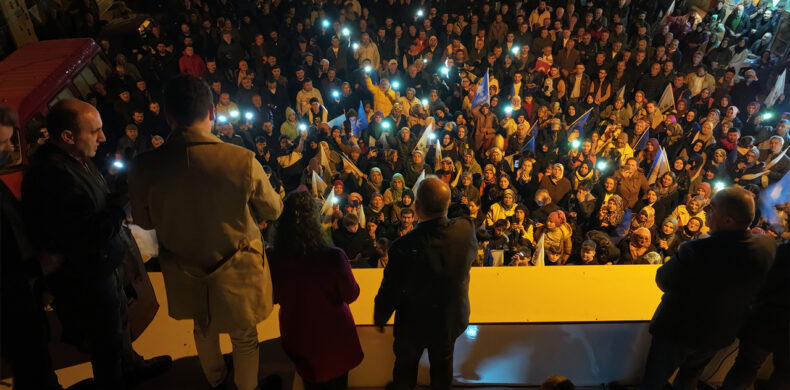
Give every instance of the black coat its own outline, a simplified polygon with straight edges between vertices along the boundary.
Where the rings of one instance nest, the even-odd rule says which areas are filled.
[[[109,191],[106,182],[90,160],[86,161],[85,166],[56,146],[48,143],[39,148],[31,160],[31,166],[24,178],[22,186],[23,212],[35,247],[63,256],[64,260],[61,270],[54,276],[80,280],[99,280],[109,275],[121,261],[127,248],[120,236],[121,223],[125,216],[123,209],[109,204],[106,199]]]
[[[357,231],[353,233],[349,231],[344,227],[341,227],[332,233],[332,238],[334,245],[344,250],[349,258],[352,259],[358,255],[360,255],[360,260],[369,258],[375,254],[375,250],[373,241],[367,231],[360,227]]]
[[[777,248],[776,258],[769,272],[767,279],[751,309],[746,325],[739,336],[741,340],[754,343],[769,351],[775,351],[779,348],[788,348],[788,327],[790,323],[790,243],[785,243]]]
[[[772,238],[765,236],[754,236],[746,230],[714,233],[708,238],[689,241],[680,246],[678,253],[657,270],[656,284],[665,292],[651,322],[650,331],[653,336],[677,342],[687,347],[702,351],[710,351],[722,348],[732,343],[745,320],[750,305],[754,300],[767,275],[776,251],[776,245]]]
[[[466,329],[469,321],[470,309],[468,293],[470,268],[477,254],[477,244],[473,222],[469,218],[463,217],[450,220],[446,216],[419,223],[414,230],[394,241],[389,251],[389,261],[384,271],[383,280],[375,300],[374,321],[376,325],[383,326],[395,311],[394,337],[404,337],[419,341],[452,341]]]

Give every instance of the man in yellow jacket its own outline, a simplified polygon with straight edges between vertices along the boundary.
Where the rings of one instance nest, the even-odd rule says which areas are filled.
[[[389,80],[382,78],[377,86],[374,85],[368,74],[365,74],[365,82],[368,89],[374,97],[374,110],[380,110],[385,118],[390,115],[393,105],[397,100],[396,94],[390,87]]]

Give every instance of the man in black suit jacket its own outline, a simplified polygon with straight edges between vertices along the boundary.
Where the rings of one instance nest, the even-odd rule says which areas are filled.
[[[711,237],[687,242],[680,246],[677,254],[657,271],[656,282],[664,294],[651,322],[650,329],[653,338],[646,364],[646,370],[640,389],[661,389],[676,369],[680,369],[672,387],[676,389],[696,389],[699,375],[718,350],[731,344],[744,323],[750,305],[754,300],[770,269],[776,250],[776,243],[768,236],[754,236],[747,230],[754,216],[754,202],[750,193],[739,187],[731,187],[715,193],[706,219],[711,230]]]
[[[431,368],[431,389],[450,389],[453,375],[453,353],[455,340],[467,328],[470,311],[468,292],[470,267],[477,254],[477,245],[473,223],[469,218],[447,219],[447,212],[450,201],[450,188],[436,177],[428,177],[421,182],[417,191],[415,206],[420,222],[414,230],[394,241],[389,251],[389,261],[384,271],[384,277],[375,301],[374,321],[381,331],[395,310],[394,349],[396,359],[393,371],[393,388],[412,390],[416,384],[419,359],[427,347]]]

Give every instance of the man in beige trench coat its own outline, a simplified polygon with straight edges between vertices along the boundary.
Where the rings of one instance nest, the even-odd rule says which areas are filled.
[[[213,388],[225,385],[227,370],[220,351],[219,333],[229,333],[233,347],[235,383],[240,390],[252,390],[258,386],[258,344],[256,324],[267,318],[272,309],[272,289],[269,268],[263,257],[263,247],[257,222],[275,220],[281,212],[282,202],[252,152],[240,147],[225,143],[211,134],[214,111],[211,92],[207,85],[193,76],[180,75],[172,80],[164,92],[166,117],[175,131],[162,147],[138,156],[132,165],[129,178],[133,220],[144,229],[156,229],[160,247],[160,260],[165,283],[170,317],[177,319],[192,319],[198,356],[205,375]]]

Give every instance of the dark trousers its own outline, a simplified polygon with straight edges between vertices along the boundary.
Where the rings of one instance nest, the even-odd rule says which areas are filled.
[[[727,375],[721,388],[723,390],[744,390],[748,388],[755,382],[759,369],[770,354],[773,353],[773,361],[774,369],[766,388],[768,390],[773,390],[790,389],[790,358],[788,345],[785,338],[784,344],[778,340],[774,351],[767,350],[754,343],[742,341],[739,347],[739,351],[735,362]]]
[[[430,365],[431,389],[438,390],[450,390],[453,377],[453,356],[455,340],[448,337],[441,337],[428,341],[418,341],[405,336],[396,336],[394,343],[395,363],[393,371],[393,390],[411,390],[415,388],[417,380],[419,361],[425,349],[427,348]]]
[[[348,387],[348,373],[329,380],[325,382],[312,382],[304,381],[304,386],[305,390],[346,390]]]
[[[683,345],[675,341],[653,336],[647,359],[644,377],[638,388],[640,390],[659,390],[663,388],[676,369],[680,369],[672,385],[674,390],[696,390],[699,377],[705,367],[718,350],[706,351],[699,351]]]
[[[48,346],[50,340],[48,327],[43,304],[40,299],[40,292],[33,292],[24,277],[16,280],[3,279],[3,290],[0,294],[2,300],[0,304],[2,323],[0,327],[0,334],[2,355],[10,367],[13,375],[14,389],[23,390],[30,390],[61,389],[53,369]]]
[[[76,285],[58,284],[57,288],[53,290],[54,300],[53,305],[64,328],[63,341],[77,346],[81,352],[90,355],[96,389],[124,389],[124,371],[131,371],[144,360],[132,349],[129,329],[126,296],[123,290],[122,273],[120,268],[110,275],[99,280],[85,281]]]

